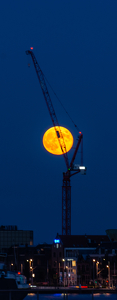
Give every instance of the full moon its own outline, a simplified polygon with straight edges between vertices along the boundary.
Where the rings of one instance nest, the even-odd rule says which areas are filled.
[[[57,155],[62,155],[63,153],[60,147],[60,146],[57,135],[55,131],[55,128],[53,127],[49,129],[45,132],[45,133],[43,137],[43,144],[46,150],[51,153]],[[73,137],[71,133],[68,129],[65,128],[60,126],[60,129],[62,133],[64,140],[65,145],[66,147],[66,151],[64,152],[68,152],[71,148],[73,144]],[[58,137],[59,135],[59,127],[56,127],[58,131]],[[61,137],[58,138],[61,139]]]

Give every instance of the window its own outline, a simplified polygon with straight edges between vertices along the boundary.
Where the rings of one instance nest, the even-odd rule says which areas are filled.
[[[30,238],[33,238],[33,231],[30,231]]]
[[[67,266],[70,267],[70,263],[71,262],[67,261]]]
[[[74,259],[72,262],[72,266],[76,266],[76,261]]]
[[[89,265],[86,265],[86,271],[89,271]]]
[[[56,248],[59,248],[59,244],[56,244]]]
[[[61,252],[59,252],[59,257],[61,257]]]
[[[78,265],[78,269],[80,272],[80,265]]]
[[[53,256],[56,257],[56,253],[54,251]]]
[[[82,272],[85,272],[85,265],[82,265]]]

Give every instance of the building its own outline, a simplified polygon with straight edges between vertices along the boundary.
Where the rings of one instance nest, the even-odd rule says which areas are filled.
[[[36,246],[25,245],[21,245],[13,246],[7,249],[6,248],[6,253],[4,253],[0,254],[0,260],[4,262],[7,268],[7,270],[20,272],[26,276],[28,281],[32,282],[36,282],[36,284],[41,285],[50,283],[51,273],[51,245],[44,243],[46,244],[40,244]]]
[[[57,282],[57,284],[68,285],[89,285],[90,280],[93,280],[93,265],[91,255],[95,255],[96,250],[102,242],[109,242],[109,239],[107,235],[69,235],[71,236],[59,235],[57,234],[56,238],[53,243],[52,248],[52,260],[53,278],[55,278]]]
[[[94,277],[94,281],[95,283],[99,283],[103,286],[109,286],[114,287],[112,286],[117,286],[117,242],[115,241],[111,241],[111,240],[107,242],[102,242],[97,248],[94,253],[90,255],[90,260],[93,270]]]
[[[1,226],[0,229],[0,261],[4,261],[8,270],[14,271],[15,270],[19,271],[26,276],[29,281],[37,284],[38,285],[56,285],[67,286],[71,285],[92,286],[117,286],[117,238],[113,232],[111,232],[111,239],[109,235],[70,235],[66,236],[57,234],[57,235],[52,244],[43,243],[33,247],[33,231],[18,230],[16,226]]]
[[[0,252],[4,251],[4,249],[6,249],[12,246],[19,245],[33,245],[33,231],[27,230],[19,230],[18,231],[17,226],[0,226]]]
[[[57,234],[56,240],[55,238],[52,245],[51,256],[51,278],[54,285],[62,284],[63,286],[64,276],[63,278],[64,274],[64,247],[62,242],[59,236]]]

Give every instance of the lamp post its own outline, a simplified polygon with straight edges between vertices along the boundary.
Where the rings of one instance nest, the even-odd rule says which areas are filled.
[[[31,258],[29,261],[30,269],[31,281],[31,285],[33,282],[33,276],[32,278],[33,270],[33,260]]]
[[[68,285],[68,266],[66,266],[66,273],[67,283],[67,287]]]
[[[33,283],[33,279],[32,276],[33,270],[31,265],[30,270],[31,281],[31,285]]]
[[[10,272],[13,268],[13,263],[11,263],[10,266]]]
[[[98,281],[98,268],[99,262],[97,260],[96,265],[96,278]]]
[[[108,265],[105,266],[108,268],[108,276],[109,286],[109,290],[110,288],[110,266]]]
[[[93,259],[93,284],[94,282],[94,267],[95,259]]]
[[[64,269],[65,271],[65,259],[63,257],[62,261],[64,262]],[[64,288],[65,286],[65,275],[64,277]],[[64,276],[64,271],[63,273]]]
[[[59,263],[59,286],[60,284],[60,261]]]
[[[32,285],[33,283],[33,279],[35,276],[34,272],[33,274],[32,272]]]

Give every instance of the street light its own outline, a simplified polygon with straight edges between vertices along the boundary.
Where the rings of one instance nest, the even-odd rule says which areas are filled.
[[[34,272],[32,275],[32,278],[36,277],[35,276]],[[32,283],[33,285],[33,280]]]
[[[29,265],[30,269],[31,283],[32,285],[33,281],[32,275],[33,273],[33,259],[29,259]]]
[[[108,268],[108,276],[109,286],[109,290],[110,288],[110,266],[108,265],[105,266]]]
[[[31,275],[31,284],[33,284],[33,278],[35,277],[35,273],[32,272],[37,268],[37,266],[35,267],[30,267]]]
[[[98,269],[99,261],[97,261],[96,264],[96,279],[98,279]]]
[[[13,264],[12,262],[10,265],[10,270],[12,270]]]
[[[96,260],[94,258],[93,260],[93,284],[94,282],[94,264]]]
[[[62,261],[64,262],[64,271],[65,269],[65,259],[63,257]],[[64,273],[66,272],[63,272],[64,278],[64,288],[65,286],[65,274]]]
[[[67,287],[68,285],[68,266],[66,266],[66,271],[67,283]]]

